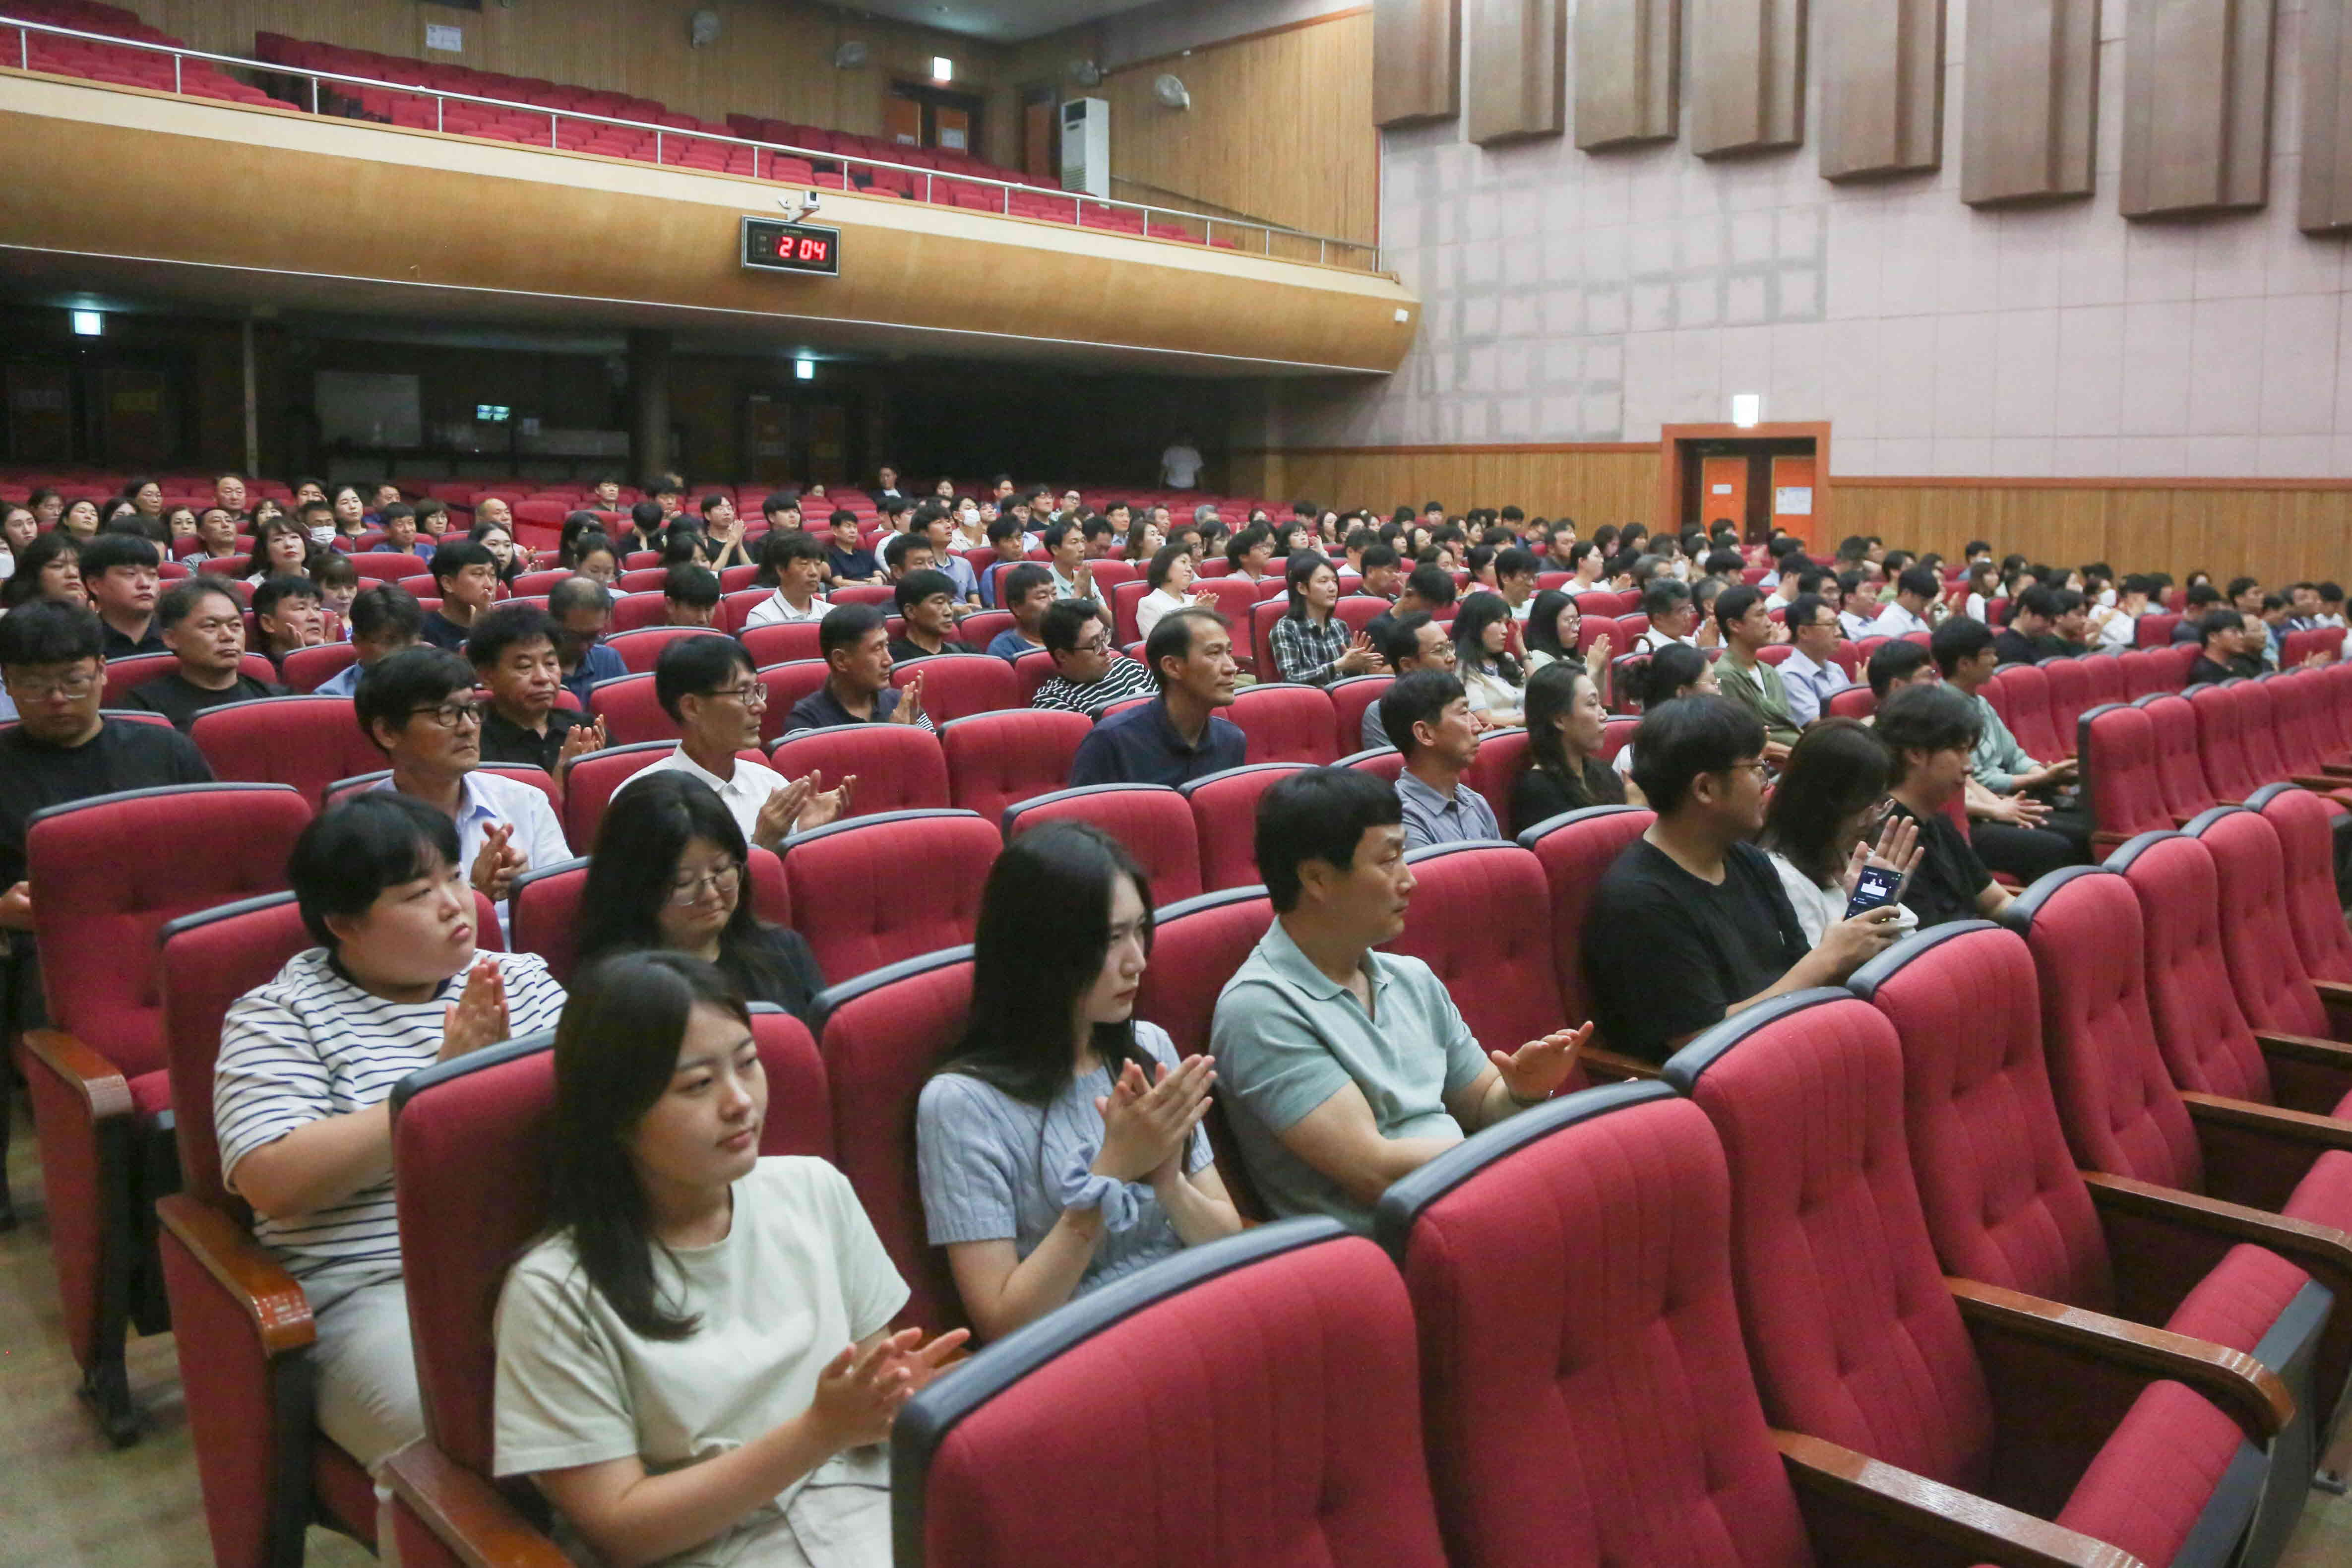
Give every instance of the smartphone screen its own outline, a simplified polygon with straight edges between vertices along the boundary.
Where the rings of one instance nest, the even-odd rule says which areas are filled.
[[[1891,868],[1865,865],[1859,875],[1845,914],[1848,919],[1894,901],[1901,884],[1901,875]]]

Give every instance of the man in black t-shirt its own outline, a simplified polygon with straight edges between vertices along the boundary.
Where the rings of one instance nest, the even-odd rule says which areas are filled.
[[[183,733],[189,730],[196,714],[204,709],[251,699],[286,694],[286,688],[240,673],[245,649],[244,613],[232,594],[215,579],[192,577],[176,584],[159,599],[154,616],[163,641],[178,660],[177,669],[136,687],[129,695],[131,704],[164,714]]]
[[[2210,610],[2197,625],[2202,650],[2188,672],[2187,685],[2215,684],[2233,679],[2252,679],[2263,673],[2259,656],[2251,651],[2267,637],[2263,631],[2248,629],[2251,617],[2231,607]]]
[[[1903,903],[1916,915],[1921,929],[1958,920],[1996,917],[2014,895],[1996,881],[1950,814],[1966,785],[1980,731],[1979,718],[1968,698],[1944,685],[1922,683],[1897,690],[1876,712],[1874,727],[1891,754],[1892,815],[1916,820],[1922,856],[1903,895]]]
[[[1763,726],[1744,706],[1722,697],[1693,696],[1663,703],[1646,716],[1634,739],[1634,780],[1658,816],[1649,829],[1622,854],[1598,884],[1583,931],[1583,958],[1600,1044],[1657,1063],[1714,1023],[1771,997],[1815,985],[1836,984],[1895,938],[1900,910],[1892,904],[1832,924],[1811,952],[1777,872],[1764,853],[1747,841],[1762,825],[1765,799]]]
[[[508,604],[489,611],[477,621],[467,641],[467,656],[491,700],[484,709],[480,743],[480,762],[538,766],[560,782],[573,759],[607,743],[603,721],[556,705],[563,688],[555,641],[557,629],[551,616],[533,605]]]
[[[2079,645],[2069,645],[2053,630],[2063,607],[2055,591],[2038,583],[2021,591],[2011,607],[2010,624],[1996,636],[1995,646],[2000,664],[2030,663],[2054,657],[2073,657],[2084,651]]]

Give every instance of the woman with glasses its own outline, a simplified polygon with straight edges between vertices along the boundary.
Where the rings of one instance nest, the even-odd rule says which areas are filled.
[[[583,966],[610,953],[650,949],[683,952],[710,963],[747,1001],[773,1003],[808,1022],[811,1004],[825,984],[814,952],[800,933],[760,920],[752,910],[746,842],[731,813],[709,786],[678,772],[664,772],[618,794],[603,817],[583,897],[579,952]]]
[[[1890,768],[1887,750],[1872,730],[1853,720],[1830,717],[1808,728],[1790,754],[1768,807],[1759,842],[1778,872],[1810,947],[1819,947],[1829,926],[1843,919],[1864,861],[1907,878],[1921,856],[1915,822],[1889,818],[1885,794]],[[1906,910],[1896,916],[1901,933],[1916,928],[1916,918]]]

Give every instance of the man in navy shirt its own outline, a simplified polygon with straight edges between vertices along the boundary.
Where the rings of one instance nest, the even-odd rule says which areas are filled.
[[[829,668],[826,684],[794,704],[785,722],[784,732],[850,723],[878,722],[910,723],[929,731],[935,726],[921,709],[921,672],[917,672],[903,689],[890,687],[892,658],[885,617],[877,607],[866,604],[835,606],[819,625],[819,648]]]
[[[562,670],[562,682],[587,710],[590,689],[599,681],[630,673],[619,654],[602,642],[612,618],[611,593],[595,578],[574,575],[556,584],[550,594],[548,612],[556,627],[555,649]]]
[[[860,547],[858,521],[855,512],[843,508],[833,512],[830,519],[833,543],[826,555],[834,583],[879,583],[882,579],[881,570],[872,552]]]
[[[1213,710],[1233,703],[1236,669],[1227,619],[1206,607],[1185,607],[1164,615],[1145,644],[1146,661],[1160,686],[1156,700],[1114,715],[1098,723],[1078,748],[1068,780],[1072,786],[1112,783],[1149,783],[1173,785],[1244,763],[1246,746],[1244,731]]]

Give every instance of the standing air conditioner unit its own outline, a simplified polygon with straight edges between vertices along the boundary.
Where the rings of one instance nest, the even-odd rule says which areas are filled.
[[[1099,198],[1110,196],[1109,103],[1095,97],[1066,100],[1061,106],[1061,184],[1066,190],[1081,191]]]

